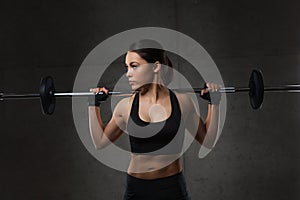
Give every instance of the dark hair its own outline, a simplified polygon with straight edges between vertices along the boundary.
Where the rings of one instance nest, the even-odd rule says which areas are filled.
[[[165,51],[161,45],[156,41],[148,39],[143,39],[145,40],[141,40],[136,43],[132,44],[129,49],[130,52],[134,52],[138,54],[140,54],[138,55],[149,63],[154,63],[157,61],[161,63],[162,64],[161,71],[161,77],[165,85],[167,85],[172,81],[173,77],[173,66]]]

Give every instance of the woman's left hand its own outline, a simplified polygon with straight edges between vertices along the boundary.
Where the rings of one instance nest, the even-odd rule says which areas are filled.
[[[209,83],[205,83],[204,87],[201,91],[200,97],[206,100],[211,104],[215,105],[219,105],[221,100],[221,92],[220,94],[219,90],[221,87],[222,86],[215,83],[211,83],[207,82]]]

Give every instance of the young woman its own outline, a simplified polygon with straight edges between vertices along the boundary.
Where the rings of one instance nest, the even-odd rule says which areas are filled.
[[[166,86],[172,81],[173,70],[171,62],[162,47],[157,42],[149,40],[143,40],[132,45],[126,55],[125,62],[127,69],[126,75],[133,91],[137,91],[132,96],[125,98],[118,102],[113,112],[111,120],[104,126],[101,117],[100,107],[98,102],[106,99],[108,90],[104,87],[100,88],[93,88],[90,90],[96,93],[103,91],[104,95],[96,95],[95,100],[92,100],[89,109],[89,124],[91,136],[96,149],[100,149],[105,147],[119,138],[123,132],[128,133],[131,147],[131,160],[127,172],[127,179],[126,190],[124,196],[124,200],[131,199],[148,200],[171,199],[190,199],[186,185],[180,158],[182,152],[182,148],[185,130],[186,129],[192,134],[199,143],[209,148],[213,146],[216,138],[218,129],[219,107],[221,96],[218,90],[220,86],[213,83],[206,83],[206,89],[201,91],[201,97],[209,101],[207,118],[204,123],[197,113],[193,102],[190,96],[186,94],[174,92]]]

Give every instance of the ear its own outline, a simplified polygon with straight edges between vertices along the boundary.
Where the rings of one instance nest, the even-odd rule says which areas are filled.
[[[158,73],[160,71],[161,67],[161,63],[158,61],[157,60],[154,64],[154,73]]]

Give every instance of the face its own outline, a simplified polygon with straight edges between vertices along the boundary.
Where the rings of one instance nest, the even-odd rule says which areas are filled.
[[[126,76],[127,76],[130,86],[131,84],[132,90],[135,90],[140,88],[146,84],[152,83],[153,82],[154,74],[154,67],[145,60],[138,55],[137,53],[128,51],[126,57],[125,62],[127,70]]]

